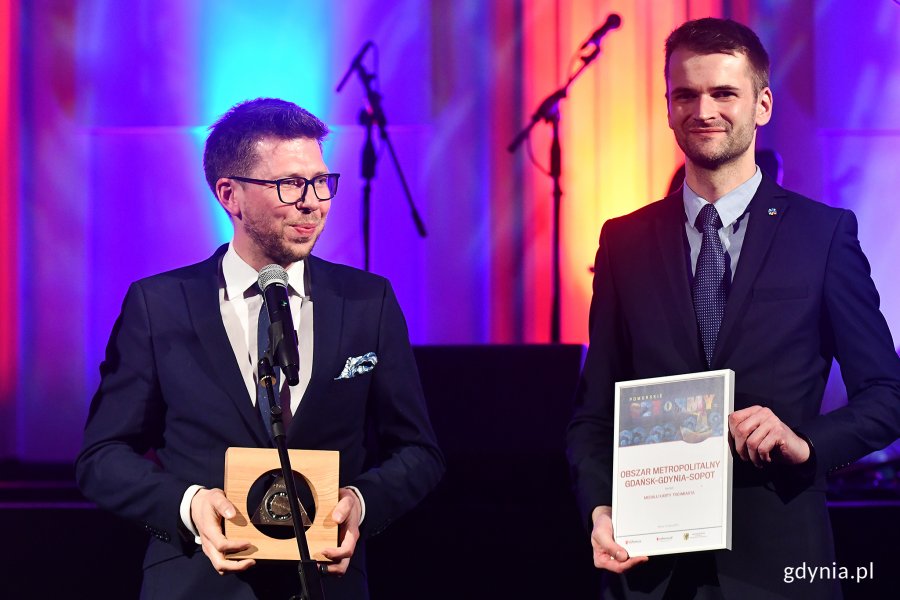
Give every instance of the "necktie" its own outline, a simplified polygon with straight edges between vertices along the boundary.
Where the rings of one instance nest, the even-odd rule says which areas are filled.
[[[268,350],[269,342],[269,327],[271,322],[268,309],[263,301],[260,306],[257,335],[258,349],[257,359],[262,358]],[[257,405],[260,411],[265,427],[271,439],[272,435],[270,409],[268,394],[264,385],[257,379]],[[274,389],[276,400],[278,396],[280,388],[280,373],[278,368],[274,368],[276,379],[274,385]]]
[[[725,308],[727,285],[725,280],[726,264],[726,255],[717,231],[723,226],[714,204],[707,204],[701,209],[694,226],[702,232],[702,241],[695,272],[692,293],[694,306],[707,365],[710,366]]]

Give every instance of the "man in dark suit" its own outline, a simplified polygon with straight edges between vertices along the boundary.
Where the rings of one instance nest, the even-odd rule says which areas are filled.
[[[248,548],[248,542],[224,537],[221,522],[235,516],[235,508],[222,492],[226,448],[273,446],[256,401],[257,332],[261,313],[267,312],[256,282],[259,269],[273,263],[288,269],[290,307],[300,339],[300,385],[278,390],[288,423],[286,439],[289,447],[340,451],[340,493],[333,517],[339,525],[339,546],[322,552],[330,562],[324,586],[328,598],[367,598],[363,541],[419,502],[436,484],[445,468],[427,414],[404,318],[389,283],[383,278],[309,255],[324,226],[338,179],[324,164],[320,143],[329,131],[322,121],[295,104],[275,99],[259,99],[236,105],[212,127],[203,156],[207,182],[234,225],[234,239],[203,262],[138,281],[130,287],[108,345],[101,382],[91,406],[76,472],[82,491],[102,507],[143,524],[152,535],[145,558],[142,598],[286,598],[299,590],[295,563],[228,559],[225,555]],[[347,368],[349,358],[363,368]]]
[[[825,499],[825,475],[896,439],[900,430],[900,366],[857,235],[856,219],[850,211],[830,208],[781,188],[754,165],[755,131],[771,119],[773,100],[768,84],[768,56],[753,31],[730,20],[702,19],[682,24],[666,41],[666,70],[669,125],[686,158],[686,185],[671,196],[604,225],[595,264],[594,294],[590,314],[590,344],[577,395],[577,407],[568,432],[569,457],[582,511],[590,527],[595,567],[625,575],[610,578],[609,596],[636,598],[827,598],[841,595],[837,580],[785,584],[785,569],[804,562],[811,567],[833,567],[833,543]],[[652,557],[631,556],[615,539],[611,519],[614,382],[727,368],[736,372],[735,409],[728,422],[735,457],[733,487],[733,550]],[[826,381],[834,358],[838,358],[850,401],[846,407],[819,415]]]

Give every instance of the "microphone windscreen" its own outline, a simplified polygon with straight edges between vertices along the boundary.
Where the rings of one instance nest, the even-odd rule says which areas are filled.
[[[261,290],[265,291],[267,287],[273,284],[278,284],[287,287],[288,281],[288,274],[284,268],[276,264],[270,264],[263,267],[258,274],[258,284]]]

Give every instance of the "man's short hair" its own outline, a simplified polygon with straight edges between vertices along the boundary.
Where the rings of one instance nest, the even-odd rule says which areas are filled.
[[[205,176],[212,193],[216,194],[215,185],[219,178],[231,176],[249,176],[258,159],[255,147],[259,140],[267,138],[286,140],[301,138],[315,139],[320,145],[329,132],[328,127],[319,119],[308,111],[291,102],[274,98],[258,98],[237,104],[230,109],[212,126],[205,147],[203,162]]]
[[[685,22],[670,34],[665,45],[665,76],[668,83],[670,60],[675,50],[682,48],[702,55],[722,53],[732,55],[743,54],[748,58],[756,95],[769,85],[769,57],[758,37],[751,29],[744,25],[729,19],[704,18]]]

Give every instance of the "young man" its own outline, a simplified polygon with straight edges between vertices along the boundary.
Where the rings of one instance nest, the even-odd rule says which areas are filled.
[[[770,121],[773,105],[767,53],[752,30],[732,21],[707,18],[684,23],[666,41],[666,72],[669,125],[685,155],[686,184],[677,192],[630,215],[608,221],[602,231],[595,266],[594,294],[590,315],[590,346],[579,385],[577,408],[568,432],[569,456],[582,509],[590,524],[595,566],[625,576],[611,579],[610,595],[634,598],[824,598],[840,596],[839,582],[823,580],[798,586],[784,583],[784,568],[799,563],[831,567],[835,556],[825,498],[825,474],[895,440],[900,432],[900,364],[857,238],[853,213],[828,207],[785,190],[759,171],[754,160],[756,129]],[[726,368],[736,372],[735,410],[727,422],[735,453],[733,496],[733,550],[652,557],[632,556],[616,542],[611,517],[614,382]],[[833,357],[838,357],[849,397],[849,405],[826,415],[818,414]]]
[[[313,257],[310,252],[324,227],[339,178],[324,163],[320,145],[329,130],[318,118],[292,103],[275,99],[259,99],[236,105],[211,128],[203,159],[207,182],[234,225],[234,239],[204,262],[138,281],[130,287],[108,345],[100,386],[93,400],[76,471],[83,493],[102,507],[139,522],[153,535],[145,556],[142,598],[286,598],[299,590],[295,563],[226,559],[226,554],[248,548],[248,542],[224,538],[221,521],[235,517],[235,508],[222,492],[225,450],[229,447],[271,447],[272,443],[258,406],[256,375],[260,313],[266,311],[257,284],[257,271],[267,264],[278,264],[289,272],[289,302],[300,342],[300,385],[278,390],[289,420],[286,437],[289,448],[340,450],[340,496],[332,517],[339,523],[340,546],[324,551],[330,560],[325,585],[327,598],[367,598],[363,541],[419,502],[439,482],[444,466],[427,414],[404,319],[389,283],[383,278]],[[375,353],[368,372],[344,373],[347,359]]]

